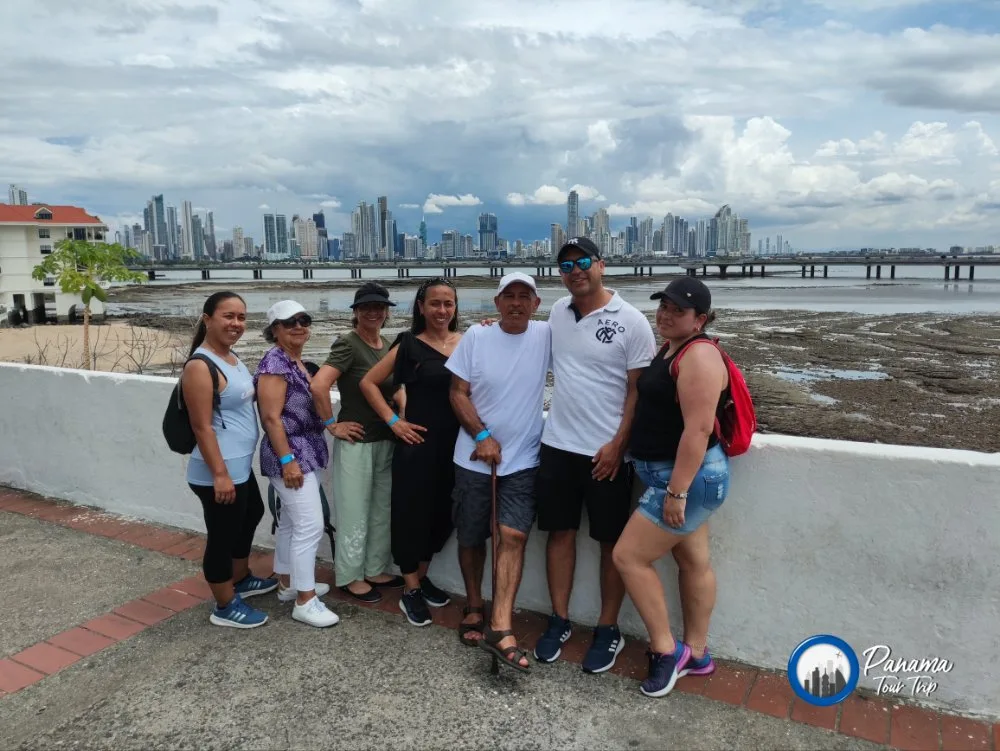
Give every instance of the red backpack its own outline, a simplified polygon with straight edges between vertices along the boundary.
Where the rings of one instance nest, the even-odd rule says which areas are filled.
[[[757,424],[754,406],[744,376],[738,367],[719,345],[719,338],[709,339],[696,339],[685,344],[677,354],[671,366],[671,376],[676,380],[679,361],[688,348],[699,342],[707,341],[715,346],[722,356],[727,368],[729,378],[729,399],[720,406],[716,416],[714,433],[719,440],[726,454],[731,457],[743,454],[749,449]]]

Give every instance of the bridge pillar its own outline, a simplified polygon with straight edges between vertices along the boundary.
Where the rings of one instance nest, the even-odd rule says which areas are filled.
[[[720,264],[719,269],[720,267],[720,278],[723,279],[728,278],[727,273],[728,265]]]
[[[258,280],[262,278],[262,273],[261,269],[257,268],[253,269],[253,279]]]
[[[890,277],[891,279],[895,279],[896,271],[896,267],[897,266],[893,265],[890,268]]]
[[[741,277],[746,277],[746,273],[747,271],[746,266],[745,264],[741,266]]]
[[[156,277],[156,271],[151,269],[147,271],[147,277],[149,281],[155,281]]]
[[[697,269],[692,267],[687,269],[687,275],[692,277],[696,277],[697,275]]]
[[[648,268],[649,276],[652,276],[653,274],[653,267],[651,266],[649,267]]]
[[[201,269],[201,276],[202,280],[209,280],[210,278],[210,271],[208,268],[205,268]]]
[[[824,278],[828,278],[828,266],[824,264],[823,271],[823,276]]]
[[[871,278],[871,266],[869,265],[867,266],[866,267],[866,278],[869,279]]]
[[[703,266],[702,269],[702,275],[703,277],[707,276],[707,266]]]
[[[881,277],[881,265],[877,265],[876,268],[876,279],[880,279]]]
[[[950,265],[946,265],[945,268],[945,279],[946,281],[950,280],[951,273],[951,269]]]
[[[816,269],[815,265],[811,265],[810,268],[810,278],[814,278],[815,277]]]
[[[765,267],[763,264],[761,265],[760,274],[761,278],[764,278],[765,274]]]
[[[954,278],[956,281],[960,279],[960,271],[961,267],[960,265],[956,265],[954,270],[955,270]]]
[[[806,277],[806,265],[802,265],[801,268],[801,277],[804,278]]]
[[[970,264],[968,278],[970,281],[974,280],[974,266]]]

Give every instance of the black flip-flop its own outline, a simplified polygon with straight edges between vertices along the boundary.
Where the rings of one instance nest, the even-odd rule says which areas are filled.
[[[484,631],[484,637],[479,640],[479,647],[499,658],[499,662],[519,671],[527,673],[531,670],[527,654],[519,648],[517,644],[504,648],[498,647],[498,642],[509,636],[514,636],[514,632],[510,630],[495,631],[488,627]],[[528,662],[528,666],[521,665],[519,661],[522,657]]]

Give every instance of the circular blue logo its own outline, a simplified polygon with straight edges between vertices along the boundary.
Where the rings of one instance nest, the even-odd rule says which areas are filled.
[[[817,706],[831,706],[844,701],[856,688],[859,678],[860,668],[858,659],[854,651],[844,640],[832,635],[816,635],[806,639],[797,646],[790,656],[787,669],[788,680],[796,695],[805,702]]]

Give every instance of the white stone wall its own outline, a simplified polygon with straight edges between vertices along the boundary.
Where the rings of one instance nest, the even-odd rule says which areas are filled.
[[[718,579],[718,599],[712,623],[710,647],[716,655],[783,671],[794,647],[810,634],[831,633],[848,641],[864,662],[863,649],[879,644],[891,646],[894,658],[943,658],[955,663],[951,672],[935,677],[938,687],[928,702],[959,712],[1000,716],[996,650],[1000,640],[1000,455],[969,452],[761,435],[748,455],[734,460],[731,495],[712,521],[712,552]],[[199,503],[184,482],[186,458],[169,452],[161,435],[161,417],[174,381],[163,378],[107,374],[0,363],[0,484],[173,526],[204,531]],[[571,618],[592,625],[599,612],[597,545],[581,533]],[[544,612],[550,610],[544,568],[544,533],[531,535],[519,605]],[[456,593],[463,590],[452,540],[430,571],[437,582]],[[660,565],[677,634],[681,624],[674,565],[665,561]],[[627,600],[620,623],[626,633],[644,635],[643,624]],[[257,542],[271,545],[269,515],[259,528]],[[871,677],[860,685],[874,687]]]

